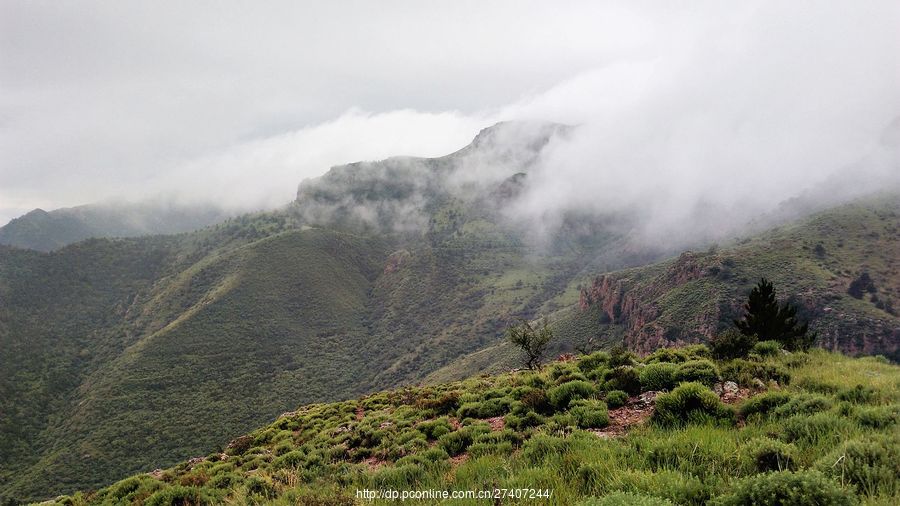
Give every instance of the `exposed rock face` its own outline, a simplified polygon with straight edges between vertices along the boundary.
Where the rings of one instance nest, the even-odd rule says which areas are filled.
[[[712,312],[698,315],[697,324],[688,335],[683,332],[669,330],[657,321],[661,314],[660,308],[653,302],[670,290],[681,285],[700,278],[707,274],[700,261],[693,252],[684,253],[658,277],[649,283],[638,283],[627,277],[618,277],[606,275],[595,278],[592,285],[581,290],[579,305],[583,311],[595,305],[600,307],[609,323],[622,324],[626,329],[625,346],[639,353],[648,353],[658,348],[700,341],[702,337],[711,337],[716,330],[719,317],[718,307]]]
[[[706,341],[741,314],[748,279],[737,281],[729,271],[736,267],[721,255],[686,252],[675,260],[652,271],[638,270],[600,276],[580,292],[580,309],[599,308],[602,316],[598,323],[610,323],[623,326],[625,330],[625,346],[638,353],[646,354],[661,347],[677,346]],[[818,333],[817,346],[853,355],[883,354],[896,360],[900,354],[900,328],[895,320],[883,319],[858,312],[836,310],[831,305],[844,294],[830,286],[810,286],[793,294],[792,301],[801,307],[801,314],[811,322],[811,330]]]

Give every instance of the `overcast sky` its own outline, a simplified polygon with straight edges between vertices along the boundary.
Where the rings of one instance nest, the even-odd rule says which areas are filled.
[[[689,171],[705,136],[719,142],[740,131],[739,150],[755,153],[773,147],[808,172],[810,165],[850,163],[869,152],[870,144],[900,111],[899,2],[540,2],[508,1],[248,2],[1,1],[0,6],[0,224],[34,207],[49,209],[109,199],[136,199],[160,195],[214,201],[245,209],[288,203],[301,179],[321,174],[334,164],[401,154],[435,156],[463,147],[479,129],[502,119],[531,118],[594,125],[585,131],[608,138],[625,129],[614,150],[590,151],[597,136],[555,157],[582,177],[585,158],[609,155],[620,167],[636,162],[620,156],[624,146],[638,147],[649,138],[657,150],[640,170]],[[696,147],[669,157],[673,123],[686,129],[680,142]],[[741,171],[777,161],[771,156],[756,158],[739,154]],[[713,152],[714,162],[733,160]],[[821,154],[804,158],[811,149]]]

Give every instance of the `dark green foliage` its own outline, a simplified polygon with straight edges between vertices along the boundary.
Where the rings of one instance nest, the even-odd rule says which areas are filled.
[[[709,346],[713,357],[717,359],[724,360],[746,357],[757,343],[759,338],[754,334],[746,334],[734,329],[729,329],[722,332],[710,339]]]
[[[772,340],[768,340],[762,341],[756,343],[751,350],[752,354],[762,357],[771,357],[779,355],[782,350],[782,346],[778,341]]]
[[[719,371],[715,364],[708,360],[701,359],[699,360],[691,360],[683,363],[678,366],[675,372],[674,377],[675,382],[679,383],[684,382],[700,382],[710,387],[719,381]]]
[[[742,457],[748,467],[756,472],[780,471],[793,470],[796,468],[796,448],[792,445],[768,438],[757,438],[749,441],[742,447],[741,452]]]
[[[847,292],[848,294],[857,299],[861,299],[865,293],[875,293],[877,289],[871,277],[868,272],[863,271],[857,278],[852,281],[848,287]]]
[[[508,412],[510,408],[511,399],[505,397],[490,399],[480,402],[471,402],[463,404],[457,411],[458,418],[488,418],[502,415]]]
[[[463,428],[441,436],[438,440],[441,448],[453,457],[465,451],[472,442],[473,438],[471,431],[465,428]]]
[[[639,377],[642,389],[645,391],[653,391],[670,390],[675,387],[678,383],[675,378],[678,365],[665,362],[652,362],[640,369]]]
[[[517,325],[511,326],[507,329],[507,334],[509,342],[520,349],[523,354],[526,367],[532,369],[539,367],[544,354],[553,336],[546,319],[543,319],[539,327],[534,326],[529,322],[524,320]]]
[[[797,415],[785,420],[782,427],[782,438],[789,442],[799,442],[811,444],[835,442],[841,439],[843,434],[849,431],[851,427],[850,422],[834,414],[825,412],[808,415]]]
[[[702,344],[697,344],[675,348],[662,348],[658,349],[644,359],[646,364],[661,362],[678,363],[711,357],[711,352],[707,346]]]
[[[756,336],[761,340],[775,340],[781,343],[787,350],[806,350],[811,346],[815,338],[815,334],[808,334],[808,323],[799,324],[796,317],[797,307],[787,302],[780,305],[776,299],[774,285],[763,277],[757,285],[752,289],[744,306],[745,314],[743,319],[734,321],[735,326],[744,334],[748,336]]]
[[[784,471],[761,474],[741,480],[734,484],[730,493],[718,499],[715,504],[723,506],[848,506],[857,504],[856,498],[847,491],[841,489],[838,484],[818,472],[812,471],[804,471],[796,472]]]
[[[578,399],[584,399],[592,397],[597,394],[597,390],[592,383],[584,381],[571,381],[573,382],[564,383],[549,390],[548,395],[551,404],[558,409],[564,409],[568,407],[571,401]]]
[[[632,366],[620,366],[606,372],[604,387],[607,390],[621,390],[633,396],[641,392],[641,383],[639,374],[636,368]]]
[[[618,345],[609,350],[609,358],[607,362],[608,367],[613,368],[624,366],[633,366],[636,362],[636,355],[628,350],[623,346]]]
[[[790,374],[788,370],[782,366],[776,363],[751,361],[741,359],[737,359],[727,363],[721,370],[721,375],[724,380],[729,380],[734,381],[740,385],[750,387],[755,386],[754,381],[756,378],[764,383],[772,381],[776,382],[780,385],[786,385],[790,383]]]
[[[856,385],[852,388],[846,389],[838,392],[837,397],[838,400],[850,402],[856,404],[874,403],[877,399],[878,395],[875,389],[861,385]]]
[[[817,469],[841,482],[855,485],[862,494],[867,495],[883,494],[887,496],[894,496],[900,491],[900,437],[896,432],[892,435],[882,435],[866,437],[846,442],[818,461],[816,465]]]
[[[437,439],[453,430],[446,416],[438,419],[423,422],[417,425],[418,430],[422,432],[428,439],[433,440]]]
[[[652,417],[653,422],[662,426],[679,426],[689,423],[696,423],[713,422],[731,425],[734,421],[734,411],[722,403],[714,392],[701,383],[692,382],[682,384],[671,392],[658,395],[656,401],[655,410]]]
[[[552,412],[553,407],[546,391],[540,388],[532,388],[522,393],[520,400],[525,407],[538,413],[548,414]]]
[[[144,503],[147,506],[171,506],[178,505],[189,506],[213,504],[209,497],[202,493],[202,490],[195,487],[176,486],[168,487],[155,493],[146,499]]]
[[[601,428],[609,425],[609,418],[606,404],[602,401],[592,399],[588,400],[577,400],[572,402],[570,407],[569,412],[576,420],[578,427],[585,429],[594,428]]]
[[[577,503],[577,506],[675,506],[671,501],[657,497],[629,492],[614,492],[599,498],[587,498]]]
[[[833,406],[833,402],[828,398],[822,395],[805,393],[793,394],[789,401],[773,409],[772,414],[777,417],[786,417],[799,414],[812,414],[829,410]]]
[[[626,392],[619,390],[612,390],[607,393],[605,397],[605,402],[609,408],[614,409],[625,405],[628,399],[628,395]]]
[[[900,405],[896,404],[891,405],[861,408],[856,413],[856,418],[858,423],[862,426],[877,429],[883,429],[897,425],[900,421]]]
[[[404,490],[415,489],[425,476],[425,471],[422,467],[412,464],[394,466],[381,469],[374,474],[372,478],[372,486],[378,488],[388,490]]]
[[[504,418],[506,426],[507,426],[514,430],[524,430],[528,428],[535,427],[542,425],[546,422],[545,417],[533,411],[529,411],[521,415],[508,415]]]
[[[582,372],[587,373],[603,366],[607,365],[610,359],[610,353],[602,352],[595,352],[585,356],[581,357],[578,363],[578,367]]]

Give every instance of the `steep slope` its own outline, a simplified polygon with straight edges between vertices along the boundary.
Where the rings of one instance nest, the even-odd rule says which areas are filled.
[[[51,251],[88,238],[121,237],[133,237],[158,234],[172,234],[196,230],[223,220],[229,215],[224,211],[210,206],[185,205],[147,204],[97,204],[59,209],[48,212],[41,209],[36,209],[0,227],[0,244],[41,251]]]

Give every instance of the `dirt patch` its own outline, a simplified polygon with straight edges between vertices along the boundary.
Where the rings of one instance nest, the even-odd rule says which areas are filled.
[[[375,456],[367,458],[362,462],[365,464],[371,469],[377,469],[385,465],[387,462]]]
[[[453,429],[453,430],[457,430],[461,428],[463,426],[462,425],[459,420],[451,416],[448,420],[450,425]]]
[[[360,406],[356,408],[355,417],[356,415],[356,420],[361,420],[363,419],[365,414],[362,406]]]
[[[604,438],[616,438],[624,436],[630,428],[643,424],[652,414],[654,410],[654,405],[657,392],[647,392],[637,397],[630,398],[627,402],[626,405],[609,411],[610,424],[606,427],[601,429],[594,429],[590,431],[599,437]]]
[[[456,466],[461,464],[465,462],[469,459],[469,455],[467,453],[463,453],[461,454],[450,458],[450,461],[452,466]]]
[[[492,431],[502,431],[505,427],[505,422],[503,417],[492,417],[494,418],[489,418],[485,420],[490,426]]]

